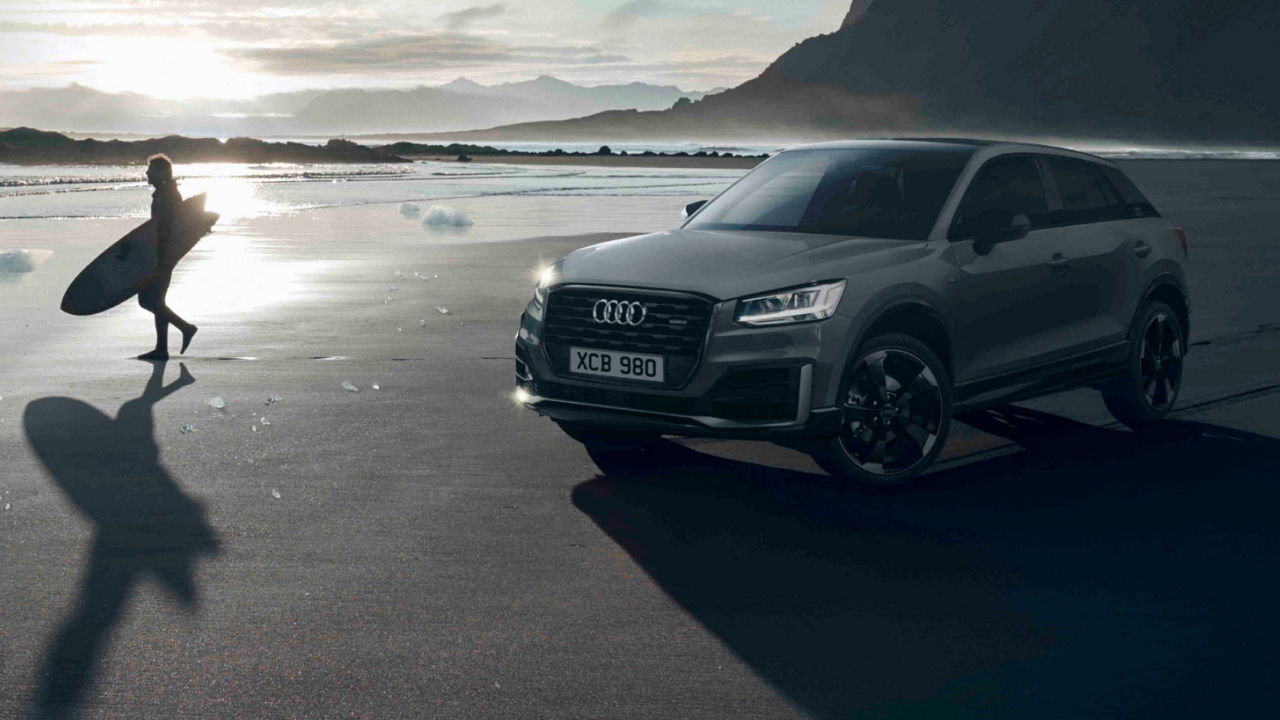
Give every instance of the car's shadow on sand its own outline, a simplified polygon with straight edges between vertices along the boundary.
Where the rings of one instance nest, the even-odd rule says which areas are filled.
[[[1243,714],[1247,708],[1267,706],[1279,627],[1272,581],[1277,556],[1280,440],[1194,422],[1170,422],[1151,436],[1101,429],[1031,410],[1007,407],[962,418],[971,425],[1015,440],[1025,451],[930,474],[906,492],[872,492],[844,486],[825,476],[785,471],[714,457],[671,442],[661,445],[654,471],[602,476],[573,488],[573,503],[601,527],[679,604],[796,706],[818,717],[1170,717]]]
[[[85,402],[65,397],[49,397],[30,402],[23,415],[27,441],[63,494],[96,528],[75,607],[46,649],[31,713],[39,717],[63,717],[73,714],[91,685],[113,628],[123,613],[136,582],[152,576],[182,605],[193,608],[198,598],[193,566],[200,556],[217,554],[218,542],[200,504],[186,495],[159,461],[154,433],[153,406],[164,397],[194,382],[184,365],[178,381],[163,387],[164,363],[157,363],[141,396],[124,403],[113,420]]]

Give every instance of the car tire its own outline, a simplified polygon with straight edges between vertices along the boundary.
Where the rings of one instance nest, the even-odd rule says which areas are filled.
[[[570,437],[582,444],[597,467],[605,473],[622,474],[632,474],[643,471],[651,465],[652,459],[649,450],[660,438],[659,434],[610,429],[578,423],[557,421],[561,429]]]
[[[1105,405],[1116,419],[1133,429],[1142,429],[1160,421],[1172,410],[1180,390],[1186,346],[1184,331],[1177,315],[1168,305],[1157,301],[1148,301],[1139,309],[1130,332],[1130,346],[1124,374],[1100,385]]]
[[[926,469],[942,450],[950,427],[953,395],[949,373],[932,349],[914,337],[897,333],[878,335],[868,340],[849,358],[837,401],[844,413],[840,434],[824,442],[814,456],[818,463],[833,476],[871,485],[903,485]]]

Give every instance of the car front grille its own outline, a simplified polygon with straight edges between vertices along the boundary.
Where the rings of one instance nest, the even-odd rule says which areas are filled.
[[[679,387],[685,384],[697,368],[711,319],[713,303],[702,297],[680,293],[572,286],[553,290],[549,296],[543,330],[543,339],[548,357],[556,373],[565,377],[583,378],[570,372],[570,347],[577,347],[661,355],[665,358],[665,382],[658,387]],[[600,301],[642,303],[645,310],[644,319],[637,325],[601,323],[593,315],[593,310]],[[604,382],[634,384],[628,381],[591,378]]]

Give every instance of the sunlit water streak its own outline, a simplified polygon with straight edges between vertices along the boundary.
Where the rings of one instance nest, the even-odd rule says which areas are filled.
[[[511,195],[602,196],[712,196],[741,175],[743,170],[640,168],[536,167],[494,164],[463,165],[451,163],[422,162],[409,165],[373,165],[205,164],[177,166],[177,180],[184,196],[207,192],[206,208],[224,215],[222,223],[323,207],[398,202],[427,202],[451,199]],[[145,218],[149,211],[149,188],[143,180],[143,167],[0,166],[0,219],[33,218]]]

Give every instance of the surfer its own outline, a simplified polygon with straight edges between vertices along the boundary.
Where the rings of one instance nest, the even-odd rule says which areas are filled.
[[[155,316],[156,346],[153,350],[137,357],[142,360],[168,360],[168,326],[172,324],[178,328],[182,335],[181,353],[185,353],[198,328],[184,320],[168,307],[165,301],[176,260],[171,260],[175,217],[182,200],[173,177],[172,161],[165,154],[156,154],[148,158],[147,180],[155,189],[152,196],[151,217],[156,227],[158,254],[156,269],[138,295],[139,304]]]

